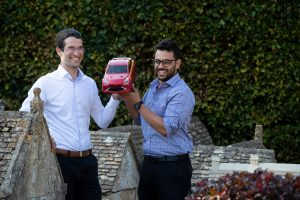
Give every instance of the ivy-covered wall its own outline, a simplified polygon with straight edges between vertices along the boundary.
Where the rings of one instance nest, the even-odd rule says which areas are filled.
[[[10,109],[15,110],[19,108],[33,82],[40,76],[56,69],[59,59],[55,52],[54,37],[61,28],[71,27],[80,31],[83,35],[86,52],[82,68],[86,73],[97,81],[100,90],[104,68],[110,58],[121,56],[133,57],[137,63],[138,76],[135,84],[143,94],[153,78],[153,67],[150,61],[153,56],[153,46],[162,39],[167,38],[175,39],[183,50],[185,59],[180,74],[191,87],[196,97],[195,115],[199,116],[211,133],[215,144],[222,145],[253,139],[255,124],[263,124],[265,136],[264,142],[267,147],[275,150],[279,162],[300,163],[300,155],[298,147],[300,145],[300,67],[300,18],[300,2],[295,0],[288,1],[270,0],[263,1],[191,0],[174,0],[170,1],[148,0],[100,0],[47,1],[43,0],[24,1],[20,0],[2,0],[0,4],[0,86],[0,98],[5,99]],[[112,126],[132,123],[124,105],[122,103]],[[107,102],[108,96],[99,91],[103,102]]]

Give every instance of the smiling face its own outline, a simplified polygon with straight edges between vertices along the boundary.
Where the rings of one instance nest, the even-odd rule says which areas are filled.
[[[64,49],[56,48],[57,53],[60,57],[61,61],[61,65],[65,68],[78,68],[84,56],[84,51],[82,39],[80,39],[73,37],[69,37],[64,40],[65,44]]]
[[[154,64],[154,69],[161,84],[162,83],[167,81],[176,74],[178,69],[179,69],[181,62],[181,60],[179,59],[175,60],[174,53],[171,51],[161,50],[157,50],[155,54],[155,58],[154,60],[158,61],[157,64]]]

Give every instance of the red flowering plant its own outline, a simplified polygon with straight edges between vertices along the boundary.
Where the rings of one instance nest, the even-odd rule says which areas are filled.
[[[258,169],[253,172],[255,173],[243,172],[234,172],[221,177],[217,180],[211,180],[205,179],[193,184],[190,195],[185,198],[185,200],[300,200],[300,176],[293,176],[292,174],[288,173],[284,175],[276,175],[272,172],[265,170]]]

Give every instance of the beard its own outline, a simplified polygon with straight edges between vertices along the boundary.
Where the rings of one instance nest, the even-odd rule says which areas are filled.
[[[172,77],[176,75],[177,71],[176,69],[172,70],[164,69],[157,69],[155,70],[158,80],[162,82],[165,82],[172,78]],[[163,71],[167,73],[164,75],[160,75],[160,73],[158,72]]]

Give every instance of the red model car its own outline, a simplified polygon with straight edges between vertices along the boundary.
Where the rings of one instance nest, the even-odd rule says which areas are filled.
[[[124,57],[125,58],[114,58],[109,61],[106,68],[104,78],[103,76],[102,83],[102,91],[105,93],[111,93],[109,94],[116,93],[124,93],[132,91],[132,83],[134,82],[135,76],[135,62],[133,59]]]

